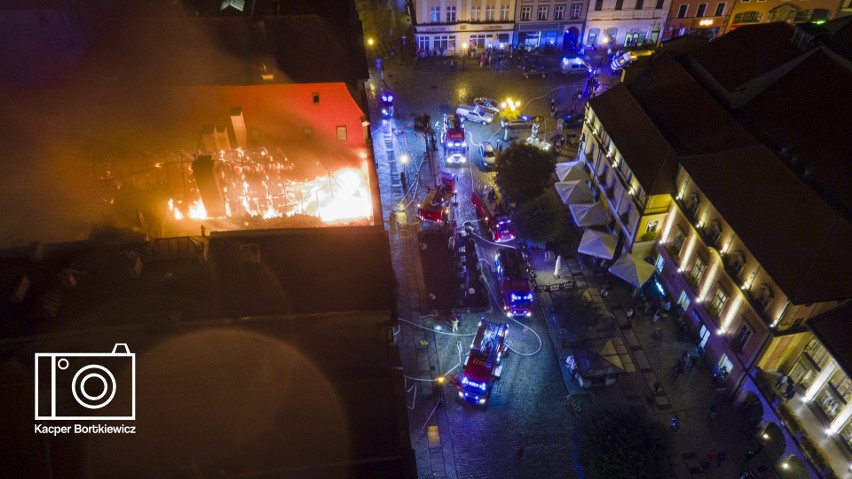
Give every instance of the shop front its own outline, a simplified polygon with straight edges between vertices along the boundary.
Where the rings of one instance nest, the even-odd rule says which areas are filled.
[[[425,54],[443,56],[457,56],[490,49],[498,50],[508,48],[512,43],[513,23],[484,25],[480,24],[461,24],[454,25],[427,25],[415,27],[416,44],[419,51]]]

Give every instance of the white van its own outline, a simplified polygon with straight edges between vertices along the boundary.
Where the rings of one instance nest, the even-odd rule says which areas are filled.
[[[579,57],[572,58],[564,57],[561,62],[561,73],[568,75],[586,75],[591,72],[591,67],[584,59]]]

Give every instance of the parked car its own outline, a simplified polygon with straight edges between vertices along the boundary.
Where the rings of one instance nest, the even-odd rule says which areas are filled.
[[[472,105],[462,105],[457,106],[456,115],[466,120],[476,122],[484,125],[493,122],[494,116],[491,112],[487,111],[480,106]]]
[[[534,66],[528,66],[522,69],[522,74],[524,78],[530,78],[534,77],[545,78],[547,74],[545,67],[542,65],[536,65]]]
[[[533,124],[542,124],[544,119],[540,116],[521,115],[516,119],[511,120],[501,119],[501,127],[512,129],[518,129],[531,128]]]
[[[564,57],[561,62],[561,73],[568,75],[585,75],[592,72],[592,67],[582,58],[578,57],[572,58]]]
[[[491,98],[483,97],[478,97],[473,99],[473,105],[479,106],[495,115],[499,114],[502,109],[499,103],[495,100]]]
[[[496,154],[495,150],[493,146],[490,142],[483,142],[480,146],[480,151],[482,158],[483,166],[486,168],[493,167],[496,163]]]
[[[584,119],[584,113],[579,113],[574,115],[565,115],[563,118],[563,128],[570,129],[576,129],[582,127]]]

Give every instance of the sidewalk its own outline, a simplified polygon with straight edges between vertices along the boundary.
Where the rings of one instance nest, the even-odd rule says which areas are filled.
[[[747,424],[739,411],[734,408],[725,394],[716,390],[711,381],[712,368],[701,360],[676,378],[672,368],[684,351],[693,352],[695,346],[686,332],[679,335],[673,318],[664,319],[654,325],[650,317],[640,317],[628,323],[625,313],[634,303],[631,286],[617,278],[609,279],[601,273],[595,272],[577,257],[563,257],[559,280],[554,275],[554,262],[545,260],[543,250],[532,250],[529,255],[538,285],[556,284],[570,279],[596,303],[606,325],[599,333],[610,334],[617,345],[620,340],[631,360],[625,363],[625,371],[613,385],[583,390],[567,373],[564,361],[573,352],[557,322],[549,313],[552,292],[538,293],[542,312],[548,315],[547,322],[554,348],[558,353],[569,395],[589,394],[596,404],[620,404],[646,408],[651,415],[668,425],[673,415],[679,415],[681,428],[675,435],[675,468],[678,478],[736,478],[746,467],[745,452],[751,448]],[[714,461],[703,471],[701,464],[711,449],[724,450],[726,457],[719,466]],[[708,421],[707,414],[711,405],[715,405],[718,413],[714,421]],[[662,386],[660,393],[654,393],[654,383],[659,380]],[[609,288],[607,296],[601,298],[600,289],[603,285]],[[658,339],[653,333],[658,325],[663,335]],[[753,459],[750,466],[757,466]]]

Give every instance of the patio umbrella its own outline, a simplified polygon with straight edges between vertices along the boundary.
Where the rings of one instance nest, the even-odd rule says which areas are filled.
[[[570,162],[565,162],[557,163],[555,167],[557,176],[560,182],[566,181],[583,180],[589,180],[590,176],[582,162],[578,161],[574,161]]]
[[[554,183],[555,188],[560,197],[565,204],[579,204],[594,203],[594,196],[586,182],[578,180]]]
[[[609,271],[616,276],[624,280],[635,287],[640,288],[653,274],[655,270],[654,266],[639,258],[631,254],[624,254],[617,261],[610,266]]]
[[[610,220],[610,215],[601,202],[591,204],[570,204],[569,208],[576,225],[582,227],[606,225]]]
[[[592,256],[605,259],[613,259],[618,240],[616,236],[606,233],[590,229],[586,229],[580,241],[578,252]]]

